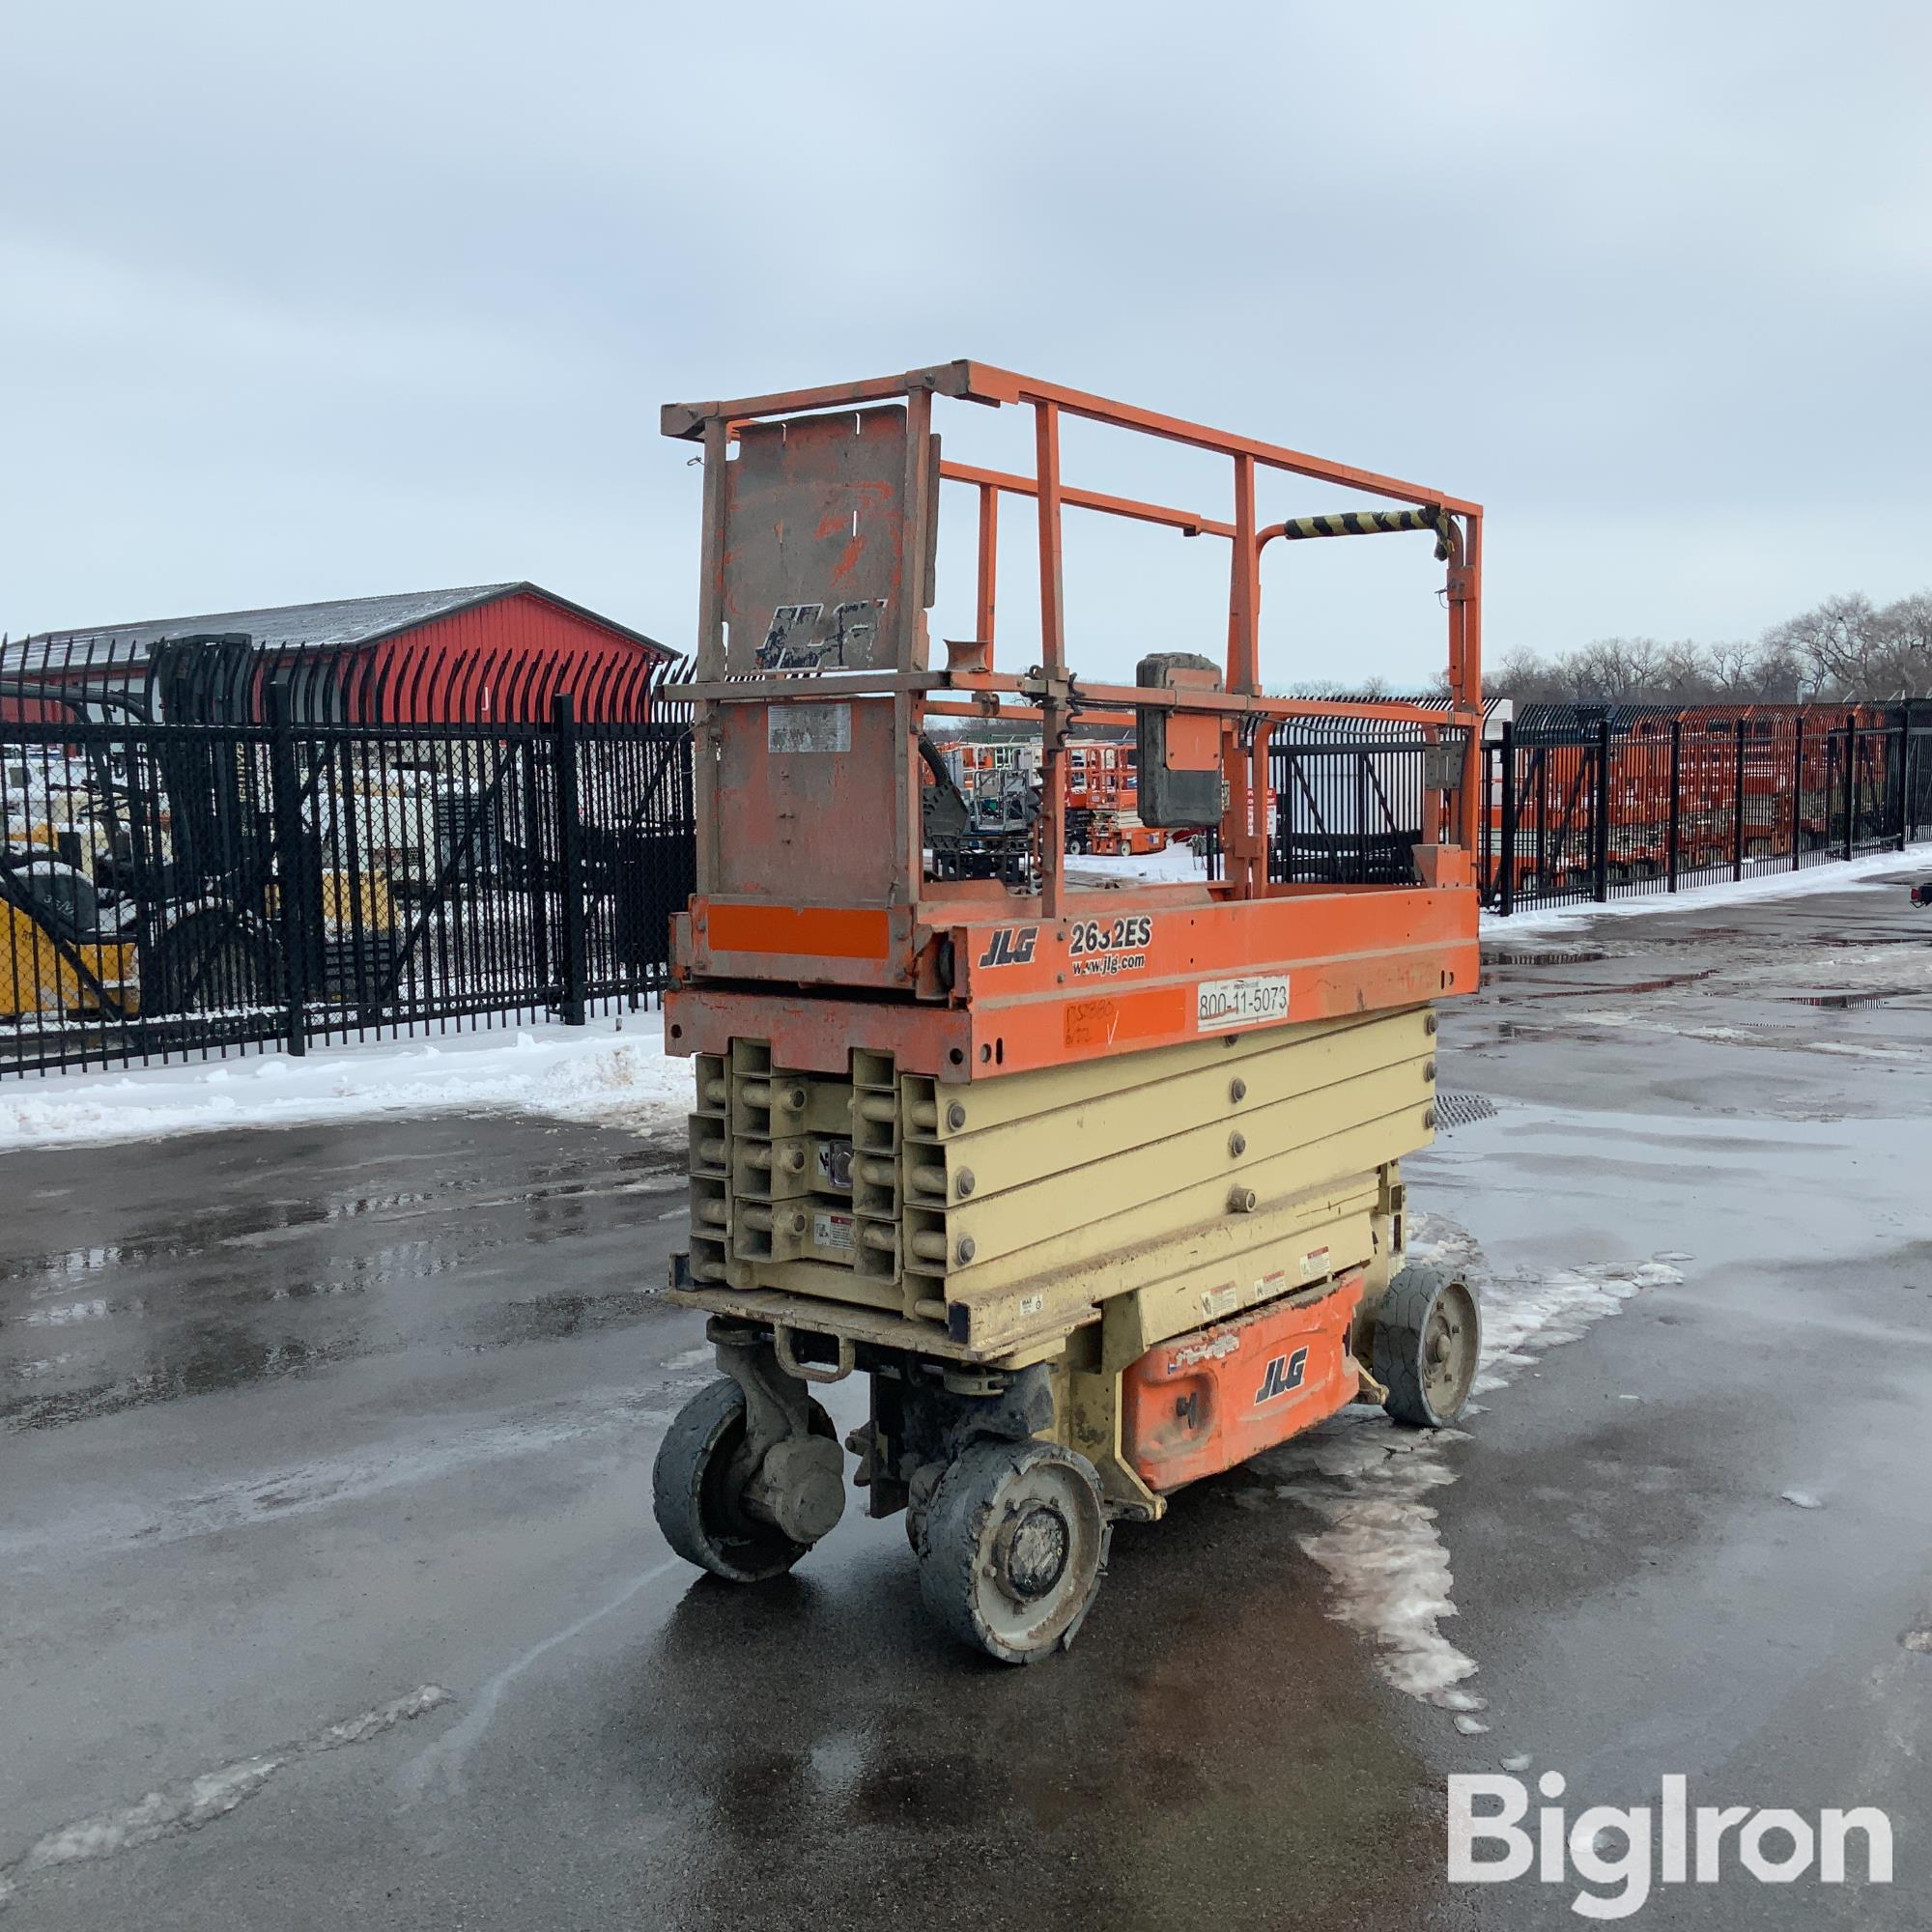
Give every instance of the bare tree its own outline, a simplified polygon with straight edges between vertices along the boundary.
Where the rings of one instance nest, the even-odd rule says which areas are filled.
[[[1552,657],[1520,645],[1500,656],[1484,673],[1485,695],[1525,704],[1542,702],[1603,705],[1633,703],[1792,703],[1814,698],[1885,703],[1932,695],[1932,590],[1879,609],[1861,594],[1832,598],[1813,610],[1771,629],[1757,641],[1728,640],[1705,646],[1688,639],[1666,643],[1643,638],[1606,638]],[[1447,696],[1446,677],[1434,686],[1438,696]]]
[[[1519,704],[1567,701],[1569,686],[1559,670],[1532,649],[1520,647],[1507,654],[1486,671],[1484,681],[1486,696],[1510,698]]]
[[[1885,651],[1884,682],[1889,687],[1883,695],[1892,697],[1913,697],[1932,693],[1932,592],[1921,592],[1886,607],[1879,614]]]
[[[1564,661],[1576,700],[1578,704],[1614,705],[1644,700],[1654,689],[1662,649],[1653,639],[1597,639]]]
[[[1861,592],[1829,598],[1815,608],[1776,627],[1765,636],[1766,647],[1790,651],[1804,660],[1820,694],[1862,700],[1894,694],[1879,689],[1888,683],[1889,652],[1881,614]]]
[[[1708,649],[1687,639],[1662,646],[1658,655],[1651,696],[1662,701],[1684,704],[1707,701],[1724,688],[1720,666],[1722,652],[1742,646],[1718,646]]]

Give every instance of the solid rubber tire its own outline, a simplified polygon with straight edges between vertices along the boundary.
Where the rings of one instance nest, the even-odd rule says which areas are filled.
[[[1415,1428],[1441,1428],[1455,1421],[1467,1400],[1468,1382],[1453,1406],[1438,1411],[1426,1390],[1423,1349],[1432,1312],[1442,1293],[1459,1286],[1468,1298],[1470,1330],[1465,1345],[1473,1357],[1480,1357],[1480,1306],[1460,1276],[1414,1264],[1397,1273],[1378,1313],[1371,1353],[1372,1373],[1388,1391],[1383,1406],[1394,1420]]]
[[[787,1572],[812,1546],[798,1543],[772,1525],[734,1523],[724,1516],[718,1488],[720,1476],[743,1438],[745,1403],[743,1391],[729,1377],[721,1377],[692,1397],[677,1414],[662,1441],[653,1468],[653,1507],[657,1524],[673,1550],[686,1560],[732,1582],[763,1581]],[[810,1404],[811,1433],[838,1438],[827,1411],[813,1399]]]
[[[1022,1441],[983,1440],[970,1444],[947,1469],[923,1513],[919,1549],[922,1595],[934,1619],[953,1637],[1005,1662],[1031,1665],[1069,1644],[1090,1608],[1105,1567],[1108,1535],[1097,1474],[1085,1459],[1058,1445],[1030,1439]],[[1065,1592],[1055,1627],[1046,1635],[1023,1645],[1005,1640],[978,1611],[977,1572],[983,1558],[991,1515],[1002,1489],[1033,1467],[1047,1462],[1086,1488],[1092,1502],[1091,1560]]]

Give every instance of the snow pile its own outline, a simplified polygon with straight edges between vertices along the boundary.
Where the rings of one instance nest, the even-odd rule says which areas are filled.
[[[1254,1470],[1274,1480],[1273,1495],[1308,1509],[1323,1526],[1297,1538],[1299,1547],[1329,1575],[1333,1616],[1376,1641],[1378,1669],[1398,1690],[1454,1713],[1459,1731],[1479,1733],[1485,1699],[1464,1686],[1480,1666],[1442,1634],[1441,1623],[1456,1615],[1451,1562],[1429,1493],[1456,1480],[1445,1452],[1469,1437],[1457,1430],[1424,1433],[1391,1428],[1381,1414],[1357,1407],[1256,1461]],[[1478,1245],[1465,1231],[1438,1217],[1415,1216],[1406,1259],[1449,1268],[1468,1281],[1480,1299],[1484,1341],[1474,1390],[1502,1388],[1545,1350],[1574,1341],[1641,1289],[1683,1281],[1672,1256],[1500,1276],[1489,1268]]]
[[[1297,1537],[1298,1546],[1329,1575],[1334,1617],[1376,1640],[1378,1666],[1388,1682],[1410,1696],[1450,1709],[1479,1709],[1481,1700],[1455,1689],[1479,1667],[1441,1634],[1440,1622],[1456,1614],[1450,1555],[1437,1531],[1428,1493],[1456,1480],[1439,1453],[1440,1435],[1392,1429],[1380,1413],[1356,1408],[1264,1458],[1256,1468],[1279,1478],[1273,1495],[1301,1505],[1322,1520],[1322,1529]]]
[[[275,1126],[441,1111],[518,1110],[639,1126],[669,1122],[689,1109],[690,1063],[665,1056],[660,1014],[628,1013],[578,1029],[548,1022],[522,1028],[317,1047],[300,1059],[279,1053],[103,1072],[57,1074],[21,1082],[0,1080],[0,1149],[134,1140],[171,1133]]]
[[[1812,865],[1799,871],[1788,870],[1788,862],[1756,862],[1778,869],[1747,870],[1746,878],[1683,888],[1674,895],[1659,890],[1602,902],[1586,901],[1525,908],[1506,918],[1485,911],[1481,923],[1485,935],[1506,937],[1603,919],[1685,911],[1706,911],[1849,888],[1900,892],[1902,888],[1878,884],[1884,875],[1932,868],[1932,842],[1922,841],[1901,853],[1895,851]]]

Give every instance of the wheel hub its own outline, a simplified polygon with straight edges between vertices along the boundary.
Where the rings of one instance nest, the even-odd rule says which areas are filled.
[[[1072,1537],[1065,1516],[1052,1504],[1037,1503],[1025,1507],[1010,1520],[1001,1541],[1000,1569],[1003,1584],[1015,1601],[1023,1604],[1035,1602],[1052,1592],[1065,1574]]]

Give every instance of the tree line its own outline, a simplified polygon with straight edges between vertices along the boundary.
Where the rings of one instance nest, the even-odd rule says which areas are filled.
[[[1861,593],[1833,597],[1753,639],[1707,643],[1610,637],[1551,656],[1521,648],[1504,653],[1485,670],[1485,695],[1516,701],[1598,705],[1635,703],[1782,703],[1825,701],[1886,703],[1932,695],[1932,592],[1922,592],[1881,607]]]

